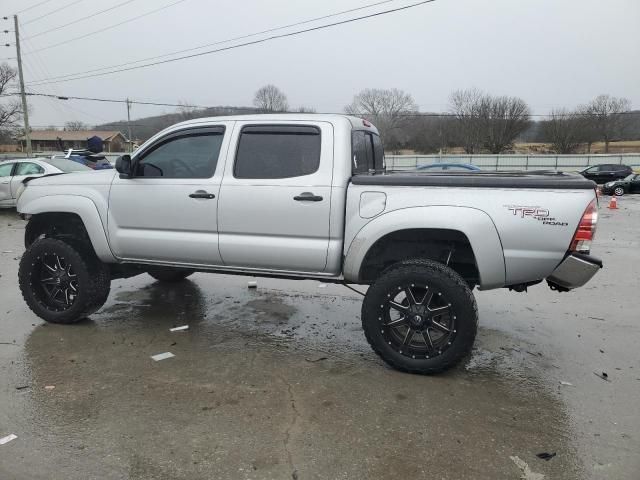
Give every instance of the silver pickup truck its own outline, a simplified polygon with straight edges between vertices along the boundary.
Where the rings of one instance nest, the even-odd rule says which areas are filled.
[[[433,373],[453,366],[472,349],[479,318],[472,290],[506,287],[519,292],[545,279],[553,290],[564,291],[584,285],[603,264],[588,254],[597,223],[597,201],[593,182],[572,174],[549,172],[486,172],[452,173],[385,172],[383,147],[376,128],[365,120],[341,115],[282,114],[200,119],[177,124],[152,137],[133,154],[118,158],[115,170],[57,175],[26,181],[18,199],[18,211],[29,220],[25,236],[26,251],[20,263],[19,280],[24,299],[35,314],[49,322],[74,323],[99,309],[108,297],[111,280],[147,272],[161,282],[181,281],[196,271],[368,285],[362,307],[362,326],[373,349],[391,366],[408,372]]]

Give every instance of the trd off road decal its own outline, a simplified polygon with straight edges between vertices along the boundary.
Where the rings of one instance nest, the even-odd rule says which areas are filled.
[[[537,206],[526,206],[504,205],[515,217],[521,219],[530,218],[542,222],[543,225],[559,226],[563,227],[568,226],[568,223],[561,221],[550,215],[550,211],[548,209]]]

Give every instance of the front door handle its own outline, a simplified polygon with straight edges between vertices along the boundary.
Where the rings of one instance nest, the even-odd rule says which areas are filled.
[[[202,190],[199,190],[195,192],[190,194],[189,197],[191,198],[210,199],[214,199],[215,195]]]
[[[323,196],[317,196],[310,192],[305,192],[292,198],[296,201],[305,201],[318,202],[323,200]]]

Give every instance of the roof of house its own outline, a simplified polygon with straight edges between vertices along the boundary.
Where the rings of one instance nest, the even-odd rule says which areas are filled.
[[[31,132],[31,141],[54,141],[59,138],[64,141],[84,141],[94,136],[98,136],[104,141],[108,141],[119,135],[126,141],[126,137],[119,131],[110,131],[88,130],[70,131],[48,130],[35,130]],[[24,140],[23,136],[20,140]]]

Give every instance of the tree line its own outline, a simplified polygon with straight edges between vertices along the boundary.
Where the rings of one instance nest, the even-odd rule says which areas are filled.
[[[570,111],[565,108],[552,110],[544,120],[533,121],[530,106],[522,99],[514,96],[497,96],[475,89],[457,90],[450,94],[448,111],[443,114],[420,113],[417,104],[409,93],[396,89],[373,89],[367,88],[355,95],[351,103],[344,108],[345,113],[366,118],[376,125],[382,136],[386,147],[391,150],[410,149],[425,153],[442,151],[461,146],[467,154],[488,152],[494,154],[506,153],[513,150],[515,141],[528,131],[534,130],[534,141],[549,144],[552,151],[561,154],[572,153],[585,144],[589,152],[594,142],[602,141],[608,154],[610,142],[628,138],[640,138],[640,112],[632,113],[630,100],[606,95],[599,95],[587,104]],[[258,90],[254,97],[254,105],[260,112],[291,112],[286,95],[274,85],[267,85]],[[302,112],[315,110],[302,107],[294,111]]]
[[[411,94],[398,89],[380,89],[368,88],[358,92],[344,109],[345,113],[365,118],[377,126],[388,151],[413,150],[422,153],[446,152],[454,148],[461,148],[467,153],[506,153],[512,151],[517,140],[526,137],[528,141],[548,144],[551,151],[561,154],[572,153],[585,145],[589,152],[594,142],[603,142],[608,153],[611,141],[625,139],[640,139],[640,112],[631,112],[630,100],[601,94],[587,104],[570,110],[564,108],[552,110],[543,120],[534,121],[529,105],[520,97],[492,95],[477,89],[456,90],[450,95],[448,111],[440,113],[421,113]],[[265,85],[255,92],[252,107],[214,107],[202,109],[190,107],[187,103],[175,113],[159,115],[135,120],[132,132],[135,140],[145,140],[162,129],[176,122],[200,117],[254,113],[288,112],[315,113],[315,109],[307,106],[291,107],[286,94],[275,85]],[[21,134],[22,107],[16,96],[6,95],[15,92],[16,70],[5,63],[0,65],[0,97],[0,130],[0,143],[7,143]],[[81,130],[89,127],[82,122],[67,121],[64,130]],[[97,126],[102,129],[126,129],[126,122],[120,121]]]

